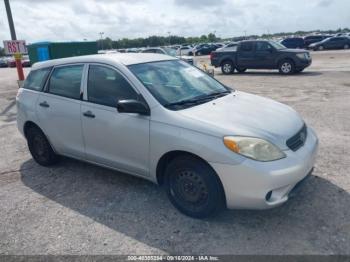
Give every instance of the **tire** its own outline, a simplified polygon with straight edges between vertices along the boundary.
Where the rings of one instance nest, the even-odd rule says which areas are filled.
[[[27,132],[27,142],[29,150],[34,160],[39,164],[43,166],[50,166],[58,162],[59,158],[59,157],[53,150],[48,140],[45,135],[39,128],[35,127],[31,127]]]
[[[246,72],[247,69],[245,68],[236,68],[236,69],[238,73],[242,73]]]
[[[349,44],[345,44],[344,47],[344,49],[349,49]]]
[[[280,74],[287,75],[293,74],[295,71],[295,66],[293,61],[289,59],[284,59],[286,60],[282,60],[279,64],[279,70]]]
[[[201,52],[197,52],[198,57],[199,56],[203,54]]]
[[[234,72],[234,68],[233,64],[230,60],[226,60],[222,62],[221,66],[221,70],[223,74],[228,75],[233,73]]]
[[[322,45],[318,47],[317,50],[322,51],[324,50],[324,47]]]
[[[208,164],[201,160],[192,156],[180,156],[171,161],[166,169],[165,176],[165,184],[168,197],[171,202],[179,211],[188,216],[195,218],[203,218],[211,216],[221,211],[225,206],[225,198],[221,183],[215,172]]]

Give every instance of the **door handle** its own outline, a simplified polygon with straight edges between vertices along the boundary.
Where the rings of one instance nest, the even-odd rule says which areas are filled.
[[[87,111],[82,114],[86,117],[92,118],[95,118],[95,116],[91,111]]]
[[[42,107],[46,107],[47,109],[50,105],[45,101],[38,104]]]

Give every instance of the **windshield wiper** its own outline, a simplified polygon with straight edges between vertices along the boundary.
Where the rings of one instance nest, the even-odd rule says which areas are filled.
[[[208,94],[198,96],[191,99],[181,100],[176,102],[170,103],[163,105],[166,107],[168,107],[188,105],[188,106],[201,104],[215,99],[226,95],[232,92],[228,90],[225,91],[215,92]]]

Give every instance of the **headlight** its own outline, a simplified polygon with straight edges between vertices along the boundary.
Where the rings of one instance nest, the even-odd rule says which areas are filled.
[[[227,148],[234,152],[242,155],[249,158],[259,161],[271,161],[280,159],[286,157],[285,153],[281,151],[278,147],[267,141],[262,139],[250,137],[230,136],[225,136],[224,139],[224,143]]]
[[[302,60],[306,59],[306,53],[300,53],[296,54],[297,57]]]

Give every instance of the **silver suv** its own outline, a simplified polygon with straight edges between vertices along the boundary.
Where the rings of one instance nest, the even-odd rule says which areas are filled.
[[[130,53],[86,56],[53,60],[35,64],[23,86],[17,93],[18,127],[27,140],[29,149],[35,161],[44,166],[55,164],[61,156],[66,156],[135,175],[165,186],[170,201],[183,213],[193,217],[205,217],[215,213],[224,207],[233,208],[266,209],[285,203],[294,187],[312,171],[319,142],[314,132],[292,108],[272,100],[230,89],[198,69],[181,60],[161,54],[134,54]]]

